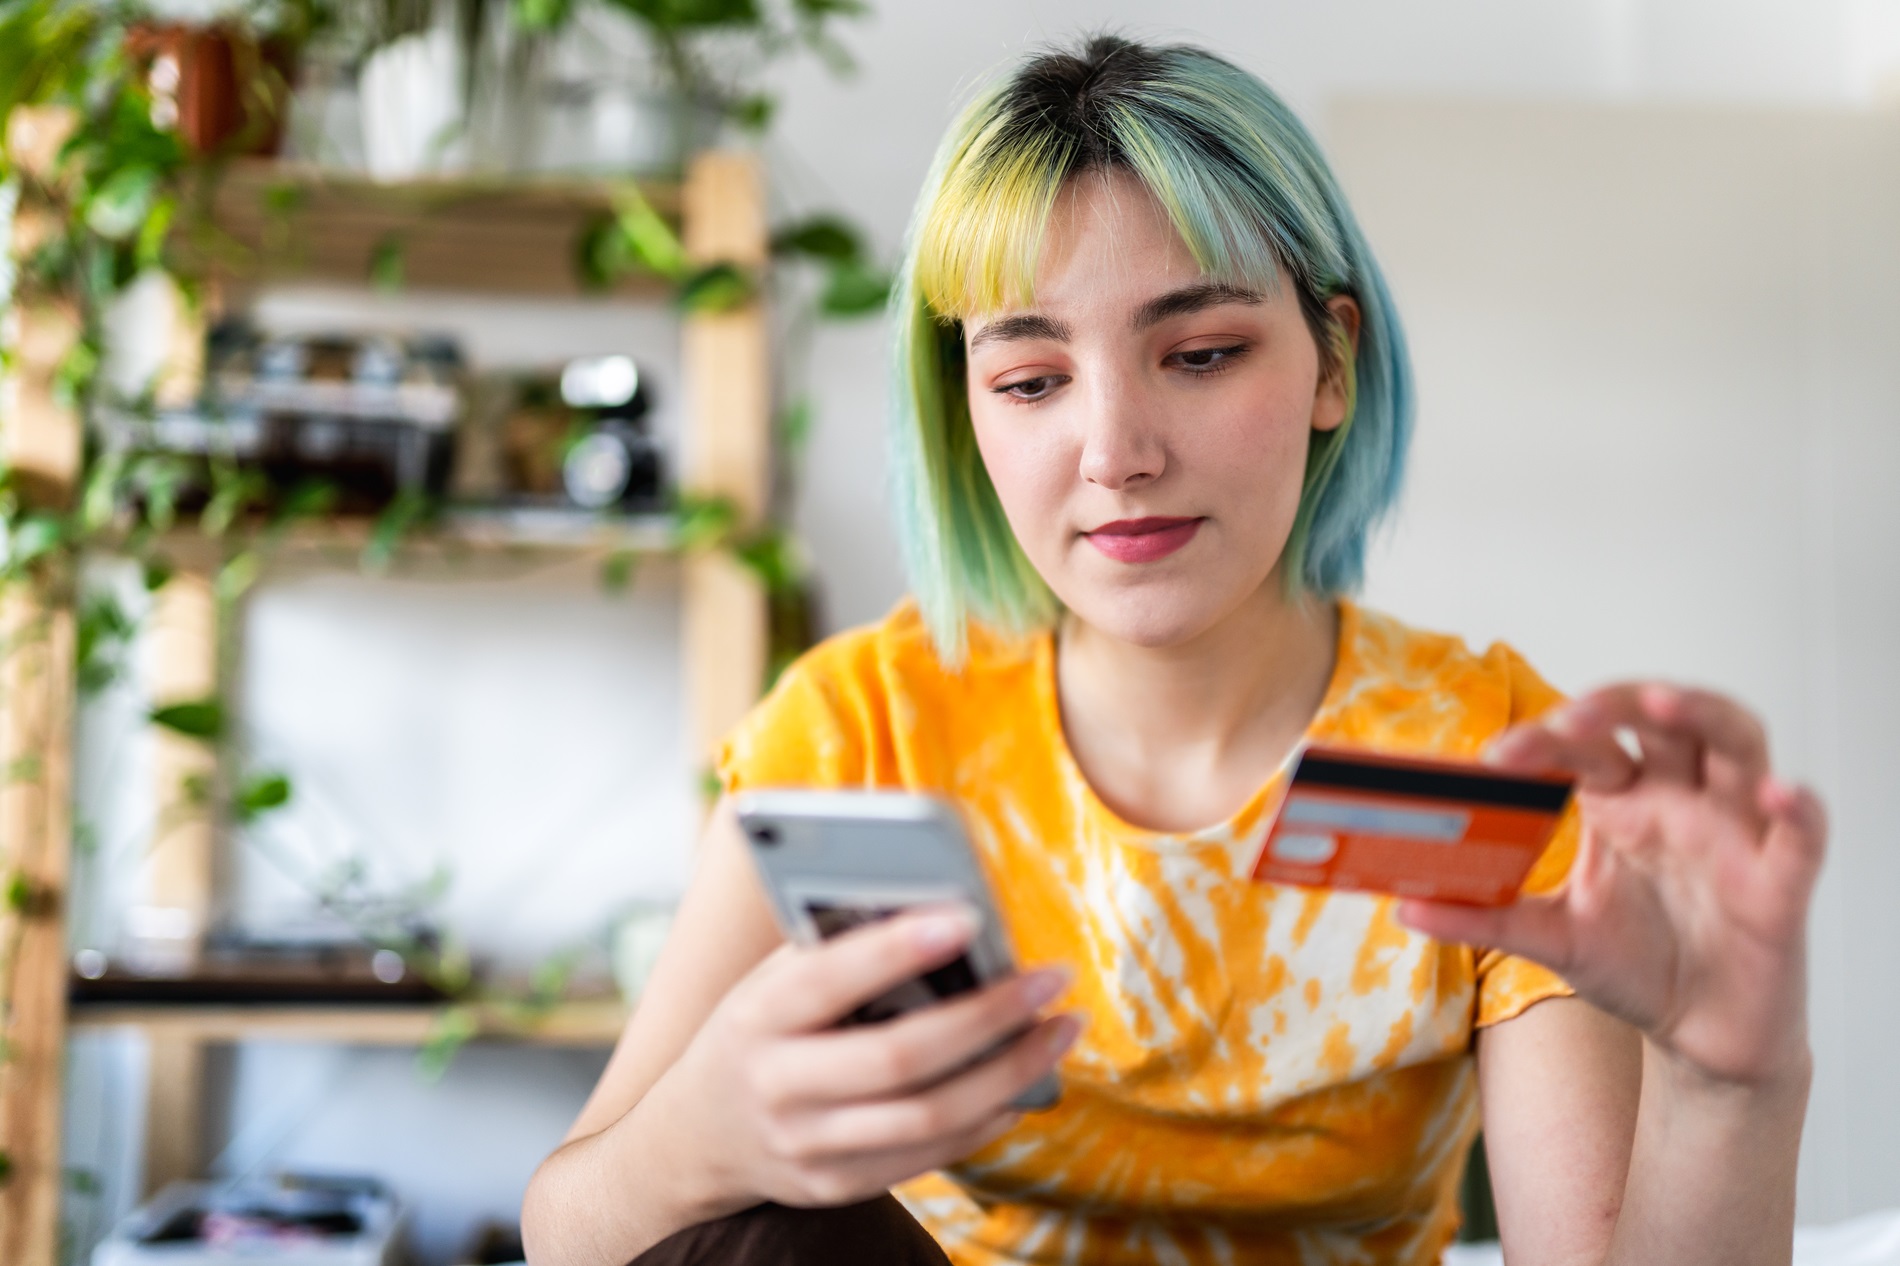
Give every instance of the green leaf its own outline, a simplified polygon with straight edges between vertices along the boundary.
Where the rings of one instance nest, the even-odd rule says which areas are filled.
[[[184,804],[196,808],[201,808],[211,803],[214,789],[212,775],[204,772],[186,774],[180,781],[180,789],[181,799]]]
[[[119,486],[127,467],[127,459],[122,452],[111,452],[102,455],[92,463],[86,477],[80,500],[80,523],[88,531],[96,531],[110,522],[117,511]]]
[[[5,538],[5,569],[10,572],[18,572],[55,551],[61,543],[64,535],[64,525],[55,517],[43,514],[29,515],[12,525]]]
[[[615,200],[615,221],[630,256],[651,271],[672,279],[682,278],[688,270],[688,260],[681,239],[637,189],[629,185]]]
[[[155,553],[143,560],[141,577],[143,585],[147,592],[155,592],[165,586],[176,573],[176,569],[167,557]]]
[[[8,762],[4,770],[4,781],[8,784],[37,782],[43,773],[43,762],[38,754],[25,754]]]
[[[134,252],[135,267],[140,271],[161,266],[164,245],[177,210],[176,200],[170,197],[161,197],[154,202],[138,231]]]
[[[843,262],[832,268],[825,288],[818,301],[819,310],[826,316],[841,318],[859,317],[881,311],[887,304],[891,286],[890,274],[871,266],[856,262]]]
[[[728,114],[737,126],[752,133],[763,133],[768,129],[776,112],[777,102],[770,94],[760,93],[741,98],[729,107]]]
[[[637,574],[640,558],[638,552],[633,550],[618,550],[608,555],[601,564],[600,581],[603,591],[611,595],[624,593],[630,588]]]
[[[389,567],[404,536],[431,513],[433,508],[425,494],[411,490],[399,493],[378,516],[362,553],[362,566],[370,572],[381,572]]]
[[[793,0],[793,8],[800,16],[810,20],[820,20],[834,16],[856,17],[868,14],[871,10],[865,0]]]
[[[271,488],[262,472],[254,470],[240,471],[221,463],[213,467],[214,491],[200,516],[200,526],[205,534],[214,538],[223,536],[246,508],[265,503]]]
[[[82,214],[85,223],[93,232],[110,241],[124,240],[139,231],[153,207],[159,188],[160,174],[155,168],[142,164],[124,168],[109,175],[85,201]]]
[[[861,235],[855,226],[837,216],[819,215],[787,226],[774,233],[771,242],[772,253],[776,255],[799,255],[822,260],[842,263],[858,261],[862,255]]]
[[[417,1056],[418,1071],[426,1080],[437,1081],[444,1075],[463,1046],[479,1033],[479,1020],[474,1008],[467,1006],[451,1006],[443,1010],[437,1017]]]
[[[382,293],[394,293],[403,289],[405,274],[405,243],[399,234],[389,234],[379,240],[372,249],[369,264],[369,279],[373,288]]]
[[[82,694],[95,694],[116,680],[123,667],[124,650],[137,631],[136,623],[114,596],[108,593],[98,593],[89,596],[80,603],[76,621],[76,648],[75,652],[77,685]]]
[[[289,803],[292,797],[292,784],[287,776],[278,771],[252,775],[241,784],[233,798],[232,809],[237,821],[247,824],[268,813]]]
[[[730,534],[738,519],[737,508],[729,498],[694,498],[683,499],[676,511],[675,541],[679,549],[690,551],[716,544]]]
[[[789,535],[778,531],[768,531],[739,544],[734,550],[735,559],[756,575],[768,593],[777,594],[797,589],[802,571]]]
[[[335,507],[339,496],[338,488],[327,480],[308,479],[300,482],[291,488],[279,504],[273,517],[271,531],[281,532],[298,521],[327,514]]]
[[[153,709],[147,716],[152,723],[186,737],[208,740],[218,739],[224,733],[224,712],[221,702],[215,698],[178,702]]]
[[[23,872],[16,870],[9,874],[4,891],[4,901],[6,909],[15,914],[26,912],[33,905],[34,889],[30,880]]]
[[[612,0],[621,8],[660,32],[671,33],[710,27],[758,24],[762,18],[755,0]]]
[[[584,290],[606,290],[622,277],[634,271],[639,263],[616,216],[604,213],[590,220],[582,229],[575,242],[574,265],[577,280]]]
[[[237,602],[257,581],[261,568],[261,560],[256,550],[246,549],[227,559],[219,569],[213,583],[213,593],[218,602],[228,605]]]
[[[516,28],[526,32],[543,33],[558,31],[566,25],[572,14],[572,0],[512,0],[510,10],[513,22]]]
[[[801,453],[809,439],[815,412],[812,402],[808,397],[800,397],[790,402],[785,408],[779,420],[778,429],[779,440],[782,448],[788,456],[795,457]]]
[[[682,282],[676,296],[677,307],[690,314],[720,313],[732,310],[746,303],[755,293],[755,284],[747,273],[731,263],[721,262],[698,269]]]

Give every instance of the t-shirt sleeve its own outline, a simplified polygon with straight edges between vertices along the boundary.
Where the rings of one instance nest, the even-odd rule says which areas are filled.
[[[864,720],[864,692],[851,670],[851,657],[840,646],[825,644],[804,656],[785,669],[771,690],[718,745],[714,766],[723,790],[728,794],[750,788],[794,788],[834,789],[867,785],[869,766]]]
[[[1526,959],[1487,948],[1477,953],[1474,1026],[1480,1028],[1512,1019],[1542,1000],[1573,995],[1574,991],[1555,971]],[[1581,836],[1581,818],[1574,800],[1561,819],[1553,838],[1527,878],[1524,892],[1545,895],[1562,887],[1576,856]],[[1563,702],[1563,696],[1540,677],[1516,652],[1501,646],[1492,653],[1502,656],[1510,685],[1512,724],[1532,719]]]

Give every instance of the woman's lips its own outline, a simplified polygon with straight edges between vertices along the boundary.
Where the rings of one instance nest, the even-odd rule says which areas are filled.
[[[1152,562],[1172,554],[1184,547],[1194,536],[1203,520],[1198,517],[1150,517],[1138,519],[1113,521],[1083,534],[1092,545],[1108,557],[1126,563]]]

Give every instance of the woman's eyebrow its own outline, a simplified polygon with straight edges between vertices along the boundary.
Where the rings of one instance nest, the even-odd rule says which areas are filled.
[[[972,351],[987,343],[1041,339],[1065,343],[1071,339],[1071,330],[1067,324],[1046,316],[1035,314],[1021,314],[1000,318],[986,325],[969,339],[966,349]]]
[[[1258,305],[1263,299],[1258,292],[1225,283],[1209,281],[1191,284],[1150,299],[1137,309],[1131,321],[1131,328],[1138,331],[1167,319],[1226,304]]]

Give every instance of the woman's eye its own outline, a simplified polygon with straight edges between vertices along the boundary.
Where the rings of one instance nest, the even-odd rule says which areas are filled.
[[[1015,399],[1027,401],[1039,400],[1054,390],[1064,380],[1059,377],[1051,375],[1036,377],[998,386],[993,389],[997,394],[1003,394]]]
[[[1225,347],[1200,348],[1176,353],[1170,358],[1188,370],[1200,373],[1213,372],[1228,367],[1248,350],[1245,344]]]

